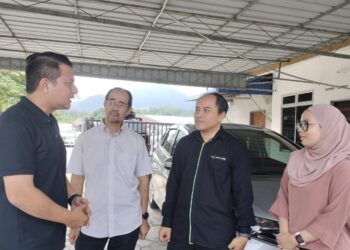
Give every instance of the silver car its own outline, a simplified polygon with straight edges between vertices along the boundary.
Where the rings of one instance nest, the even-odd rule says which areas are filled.
[[[252,227],[253,235],[246,248],[249,250],[270,250],[278,249],[275,236],[278,232],[278,226],[277,222],[268,211],[276,197],[281,177],[285,168],[291,152],[298,149],[300,147],[281,135],[269,129],[263,129],[247,125],[229,124],[223,124],[224,129],[229,133],[241,141],[247,146],[252,162],[252,171],[251,176],[254,195],[254,212],[256,217],[257,225]],[[168,129],[156,147],[152,155],[152,164],[153,172],[150,184],[150,205],[152,209],[161,208],[165,200],[166,184],[172,162],[172,156],[175,148],[180,139],[195,130],[194,124],[181,125],[175,126]]]

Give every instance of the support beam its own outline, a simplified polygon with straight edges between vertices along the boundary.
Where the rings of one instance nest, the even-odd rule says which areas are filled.
[[[45,9],[33,7],[29,7],[12,4],[4,3],[0,3],[0,8],[10,9],[20,11],[36,13],[41,14],[61,17],[76,20],[77,16],[81,20],[103,24],[107,24],[131,28],[141,30],[161,33],[164,34],[177,35],[187,37],[193,37],[197,38],[201,36],[193,32],[182,30],[177,30],[155,27],[148,25],[132,23],[127,22],[123,21],[99,18],[88,16],[80,15],[52,10]],[[350,55],[343,54],[333,53],[311,49],[305,49],[296,47],[274,44],[270,44],[266,43],[247,40],[228,38],[212,35],[206,35],[206,37],[213,41],[247,45],[250,46],[255,46],[265,48],[276,49],[295,52],[310,54],[327,56],[331,57],[342,58],[350,59]]]
[[[291,59],[287,62],[282,62],[273,64],[269,66],[260,68],[256,70],[247,73],[247,74],[252,76],[256,76],[272,71],[276,71],[276,70],[280,71],[280,68],[286,67],[286,66],[294,64],[311,58],[315,56],[316,55],[306,54],[302,54],[304,55],[297,56]],[[350,45],[350,39],[345,39],[347,40],[340,41],[320,49],[320,50],[325,51],[332,51],[340,49]]]
[[[140,57],[141,51],[147,40],[151,34],[151,30],[150,32],[149,30],[142,40],[138,49],[139,50],[134,53],[134,55],[129,59],[130,63],[137,54],[138,56],[138,62],[140,62]],[[163,12],[165,8],[168,1],[169,0],[164,0],[163,4],[161,9],[155,18],[152,24],[152,27],[155,27],[156,24]]]
[[[81,76],[111,79],[156,83],[203,87],[220,88],[244,88],[245,86],[246,75],[240,74],[218,72],[214,72],[182,70],[177,70],[153,68],[147,68],[135,67],[91,64],[74,63],[74,71],[77,76]],[[23,71],[25,67],[25,59],[4,58],[0,58],[0,69],[21,70]]]
[[[61,40],[55,39],[55,40],[43,38],[35,38],[20,36],[15,37],[7,35],[0,35],[0,39],[3,38],[11,38],[15,39],[32,41],[45,42],[52,42],[64,44],[76,45],[80,45],[84,46],[89,47],[116,49],[120,49],[132,51],[135,51],[135,48],[127,47],[124,46],[108,45],[93,43],[84,42],[80,42]],[[148,49],[143,49],[144,52],[152,53],[167,54],[177,55],[184,56],[194,56],[217,59],[232,59],[230,60],[239,59],[246,59],[251,61],[274,62],[278,62],[280,61],[284,62],[288,62],[288,60],[277,60],[262,58],[255,58],[249,57],[241,58],[243,57],[234,56],[226,55],[228,56],[216,55],[210,55],[197,53],[193,53],[177,52],[160,50]],[[115,62],[115,60],[105,59],[107,58],[93,58],[83,57],[86,59],[90,59],[100,61],[106,61]],[[22,52],[24,51],[16,50],[6,49],[6,51]],[[31,51],[26,50],[29,54]]]

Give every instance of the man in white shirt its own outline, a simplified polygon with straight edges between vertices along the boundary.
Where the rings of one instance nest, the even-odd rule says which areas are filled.
[[[81,231],[74,229],[69,232],[70,243],[75,244],[75,250],[103,250],[108,240],[108,250],[134,250],[138,238],[144,239],[150,228],[147,220],[148,216],[147,212],[149,187],[149,176],[151,172],[151,166],[144,139],[138,134],[122,124],[125,118],[131,111],[132,103],[132,96],[129,91],[121,88],[113,88],[107,94],[104,101],[105,117],[102,123],[80,135],[77,141],[68,164],[68,172],[72,173],[71,183],[75,190],[82,194],[85,182],[85,195],[89,200],[92,213],[90,226],[81,228]]]

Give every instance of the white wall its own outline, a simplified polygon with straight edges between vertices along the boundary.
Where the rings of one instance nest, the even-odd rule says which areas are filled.
[[[265,95],[238,95],[232,99],[234,100],[229,102],[230,106],[229,111],[227,117],[229,122],[244,124],[248,124],[249,126],[250,120],[250,112],[259,111],[265,111],[266,115],[265,124],[266,128],[270,128],[271,124],[271,101],[272,97]]]
[[[313,58],[288,66],[282,68],[281,71],[294,75],[315,81],[339,86],[346,85],[350,88],[350,59],[344,59],[321,56],[318,56]],[[324,103],[329,104],[333,101],[350,100],[350,89],[345,89],[335,88],[332,90],[326,90],[329,86],[323,86],[316,84],[303,83],[280,80],[274,80],[273,88],[272,107],[272,119],[271,128],[277,132],[281,132],[281,110],[283,96],[304,92],[308,92],[313,91],[313,104],[322,104]],[[350,46],[337,51],[337,53],[350,54]],[[286,78],[290,79],[290,77],[281,74],[281,78]]]

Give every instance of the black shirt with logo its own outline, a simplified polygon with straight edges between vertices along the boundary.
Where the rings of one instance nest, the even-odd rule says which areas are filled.
[[[179,141],[174,153],[172,166],[167,183],[166,199],[162,207],[163,221],[162,226],[172,228],[172,239],[209,248],[227,247],[237,232],[250,233],[250,226],[255,225],[255,219],[252,207],[253,197],[250,174],[250,161],[248,151],[244,145],[221,128],[211,141],[204,143],[199,131],[195,131]]]

